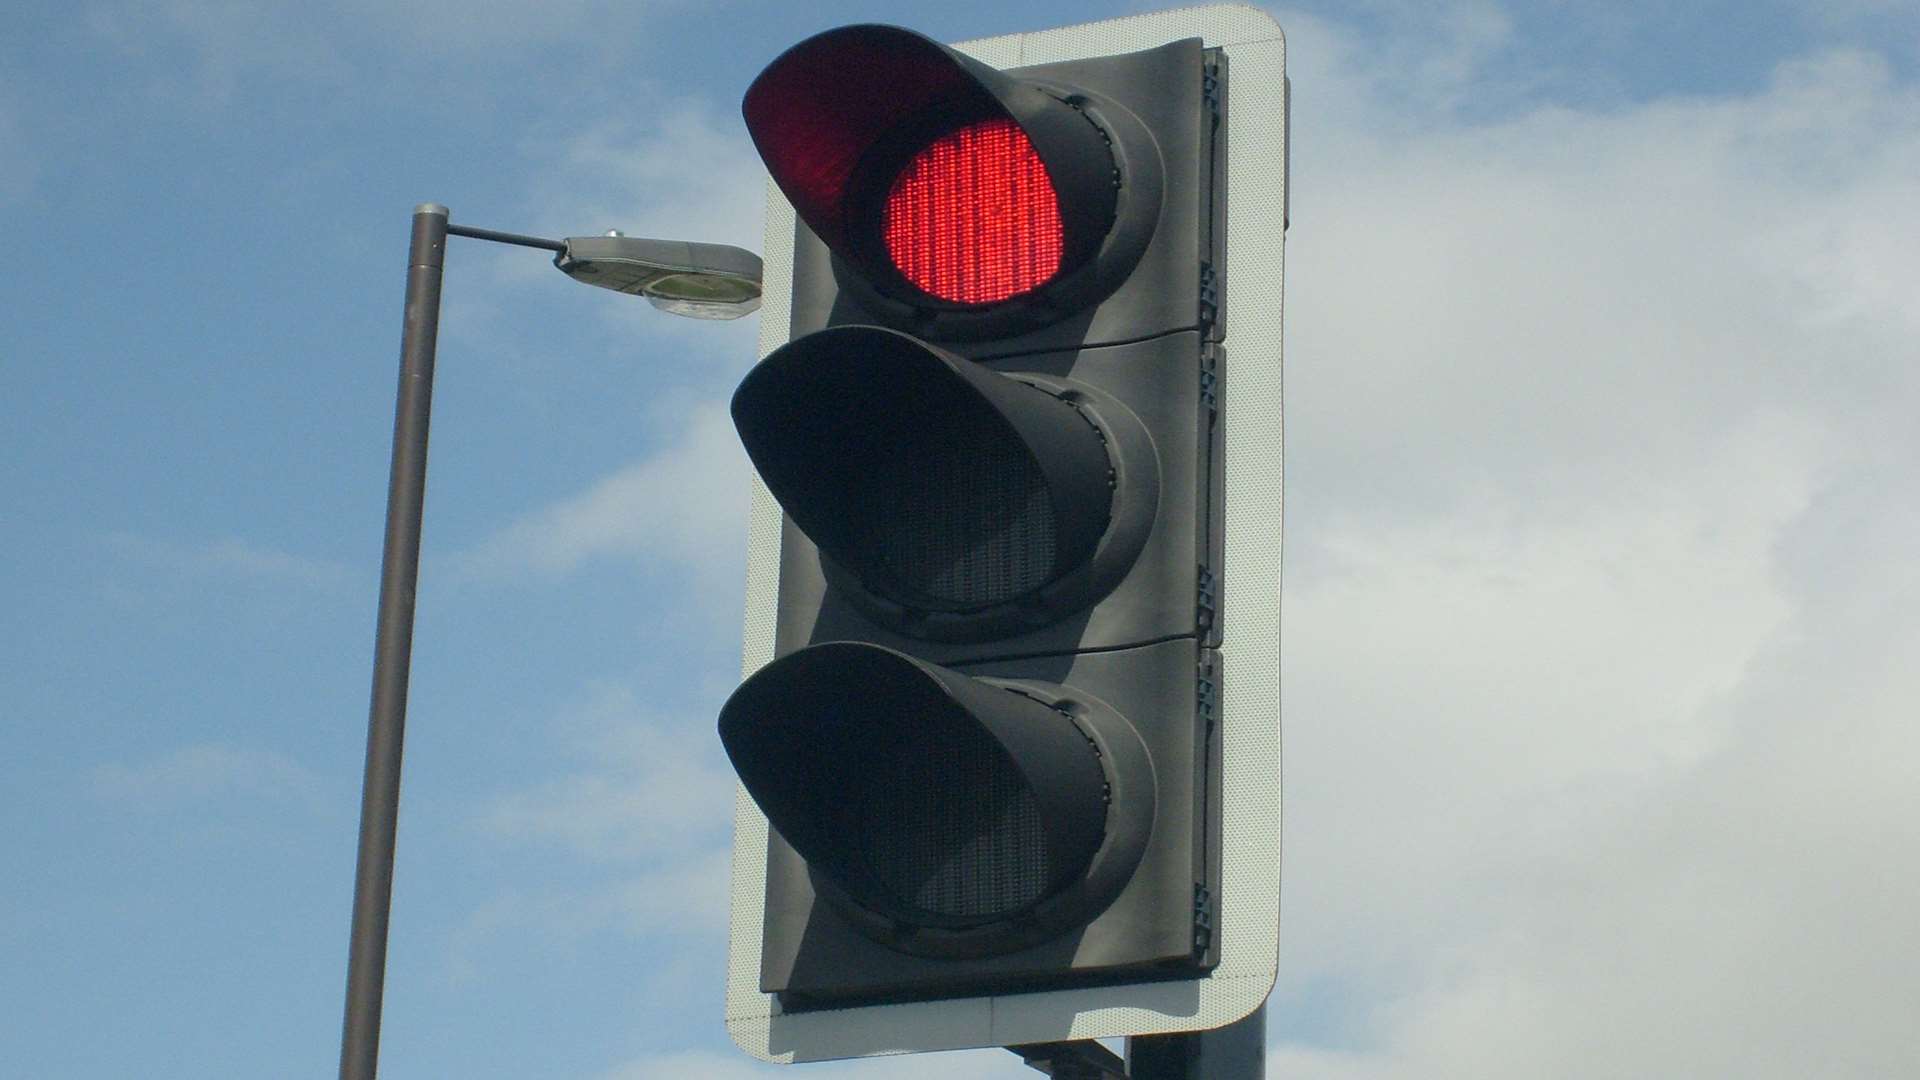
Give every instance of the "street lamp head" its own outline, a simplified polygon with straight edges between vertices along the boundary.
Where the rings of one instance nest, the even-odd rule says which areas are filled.
[[[675,314],[701,319],[735,319],[751,313],[760,307],[762,262],[753,252],[727,245],[626,237],[616,232],[603,236],[566,238],[554,261],[556,266],[575,280],[629,294],[643,295],[656,307]]]

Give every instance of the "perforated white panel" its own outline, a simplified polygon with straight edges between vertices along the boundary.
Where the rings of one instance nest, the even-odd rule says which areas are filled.
[[[768,823],[744,790],[737,791],[726,1019],[734,1041],[758,1058],[783,1062],[1210,1029],[1241,1019],[1267,998],[1277,972],[1280,830],[1280,645],[1282,326],[1281,295],[1287,186],[1285,52],[1283,33],[1270,16],[1251,6],[1226,5],[1183,9],[963,43],[957,47],[996,67],[1014,67],[1134,51],[1197,35],[1229,58],[1228,252],[1225,277],[1226,563],[1223,574],[1223,844],[1219,966],[1204,979],[786,1014],[773,996],[758,992]],[[743,676],[772,659],[781,512],[756,480],[750,533]],[[787,341],[794,213],[776,188],[769,184],[760,355]]]

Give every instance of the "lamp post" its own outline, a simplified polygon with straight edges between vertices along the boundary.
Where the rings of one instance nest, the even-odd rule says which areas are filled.
[[[383,555],[340,1066],[340,1080],[373,1080],[376,1074],[403,742],[444,252],[448,235],[554,251],[555,265],[575,280],[648,298],[658,308],[690,317],[725,320],[746,315],[759,307],[761,260],[750,252],[730,246],[624,237],[620,234],[552,240],[450,224],[448,208],[428,202],[413,212]]]

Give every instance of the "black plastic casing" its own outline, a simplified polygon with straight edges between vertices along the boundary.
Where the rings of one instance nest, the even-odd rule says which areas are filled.
[[[1127,552],[1066,614],[1008,615],[994,625],[927,630],[862,590],[856,577],[827,561],[790,518],[783,522],[775,656],[835,640],[872,643],[982,679],[1097,701],[1132,725],[1151,763],[1154,809],[1135,870],[1117,896],[1083,921],[1024,948],[974,956],[930,956],[887,946],[885,928],[817,876],[774,828],[769,841],[761,983],[787,1010],[1042,989],[1204,973],[1218,961],[1212,932],[1219,900],[1219,784],[1217,576],[1221,567],[1219,329],[1210,319],[1223,223],[1215,182],[1215,70],[1197,38],[1140,53],[1017,69],[1006,74],[1078,103],[1114,139],[1126,164],[1116,217],[1117,235],[1103,254],[1127,265],[1092,266],[1034,301],[976,313],[915,306],[888,296],[869,273],[834,255],[802,222],[795,232],[792,340],[834,326],[880,326],[908,333],[998,373],[1076,398],[1101,426],[1144,432],[1146,452],[1126,464],[1153,492],[1131,539],[1113,530],[1101,542]]]

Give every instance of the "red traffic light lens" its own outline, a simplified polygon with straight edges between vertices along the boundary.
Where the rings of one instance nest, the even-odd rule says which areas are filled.
[[[1012,119],[998,118],[972,124],[940,137],[917,153],[897,176],[886,199],[884,237],[893,264],[908,281],[934,298],[961,304],[988,304],[1030,292],[1049,282],[1060,270],[1064,237],[1058,197],[1051,177],[1025,132]]]

